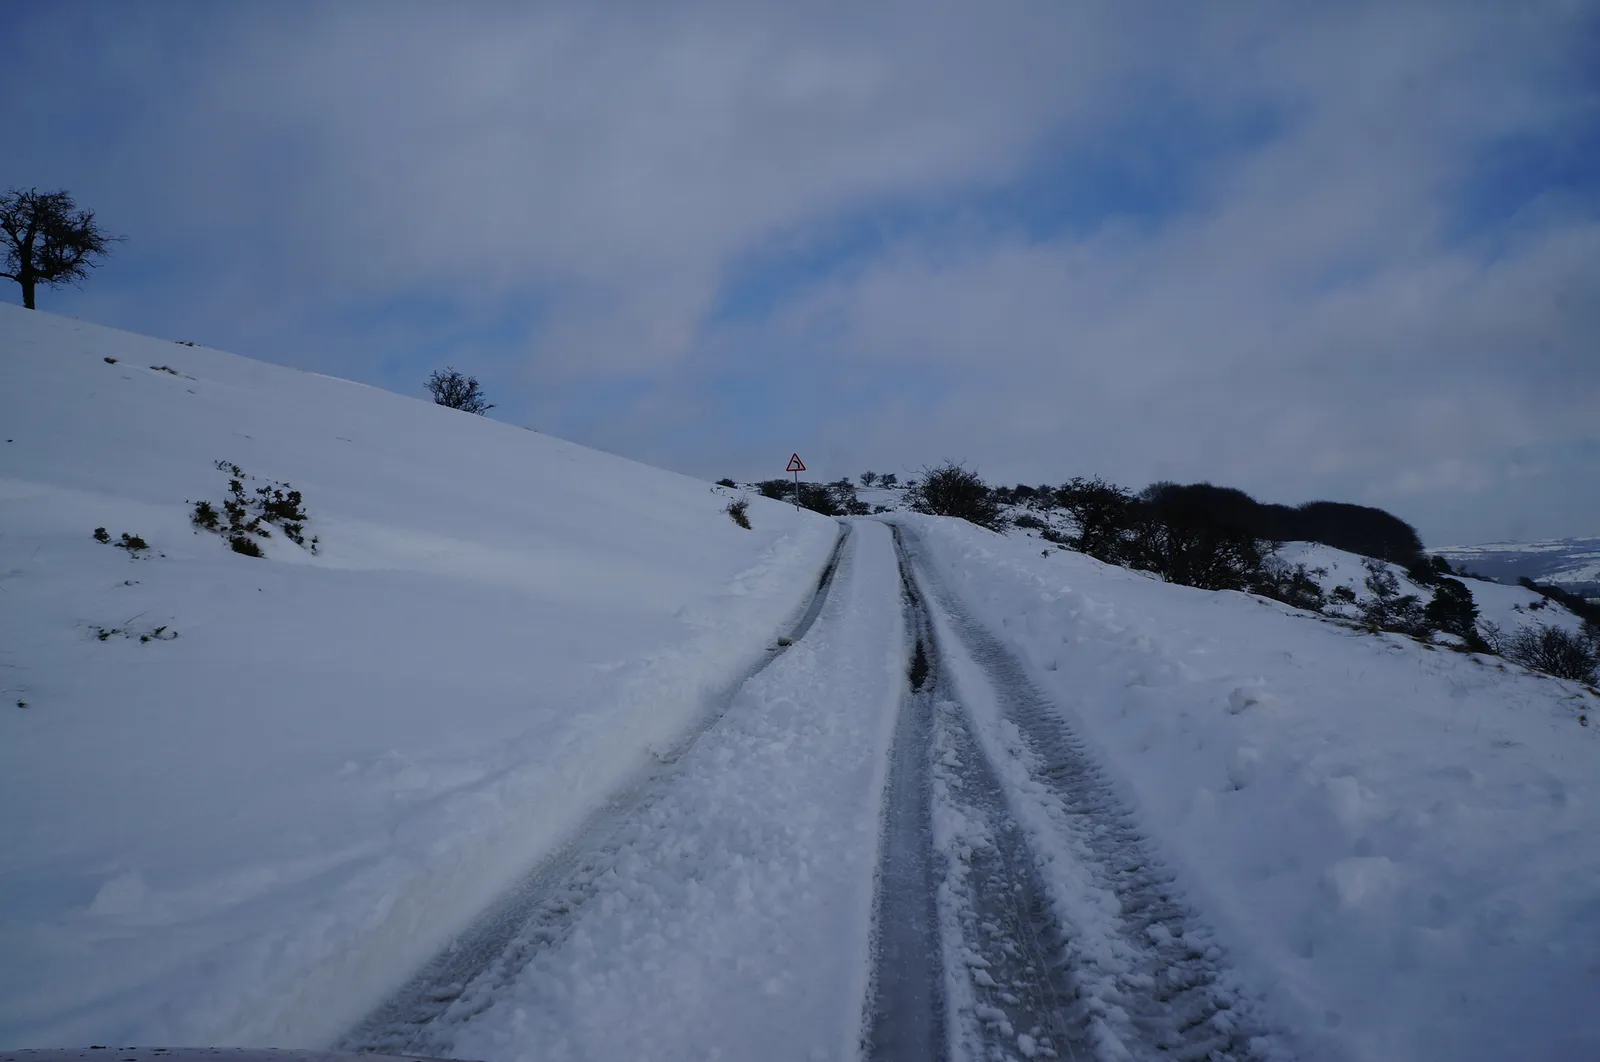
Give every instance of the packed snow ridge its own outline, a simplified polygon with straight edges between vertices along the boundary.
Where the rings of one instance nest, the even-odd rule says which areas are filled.
[[[1359,629],[1251,595],[1176,587],[1014,534],[899,511],[838,521],[755,496],[748,531],[727,518],[734,491],[374,388],[6,306],[0,313],[0,802],[0,1047],[131,1043],[378,1048],[482,1059],[901,1058],[910,1042],[949,1058],[1571,1059],[1600,1057],[1600,812],[1594,692],[1487,657]],[[1511,628],[1542,598],[1528,590],[1472,584],[1483,617]],[[1330,586],[1361,581],[1359,557],[1295,546]],[[215,531],[193,522],[202,500],[220,517]],[[263,556],[233,551],[231,522]]]

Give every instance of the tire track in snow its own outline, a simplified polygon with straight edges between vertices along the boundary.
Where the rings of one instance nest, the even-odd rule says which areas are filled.
[[[1252,1060],[1288,1058],[1286,1047],[1268,1035],[1232,984],[1221,950],[1181,899],[1172,879],[1088,748],[1031,680],[1016,657],[967,612],[956,596],[932,577],[912,533],[895,528],[909,593],[917,594],[919,581],[937,602],[940,617],[992,688],[1001,719],[1015,728],[1008,748],[1004,732],[986,735],[990,755],[1006,755],[1005,786],[996,786],[994,769],[966,766],[985,759],[968,726],[970,713],[951,704],[949,715],[967,717],[954,725],[952,750],[967,772],[951,791],[953,806],[973,805],[995,839],[995,856],[976,846],[970,866],[1003,860],[1004,844],[1016,845],[1012,861],[1042,865],[1008,801],[1033,803],[1031,823],[1047,822],[1080,872],[1075,883],[1060,869],[1035,897],[1037,936],[1054,972],[1040,988],[1040,999],[1049,1006],[1053,998],[1068,1032],[1078,1033],[1080,1057],[1198,1060]],[[988,888],[971,888],[979,919]],[[1092,895],[1069,897],[1062,892],[1081,886]],[[1048,917],[1046,905],[1062,913]]]
[[[841,522],[838,538],[805,608],[762,658],[711,701],[712,708],[669,751],[655,753],[657,764],[597,810],[567,843],[533,869],[334,1046],[337,1051],[384,1054],[448,1054],[450,1037],[439,1026],[457,1024],[482,1011],[538,952],[564,941],[575,913],[598,892],[597,882],[610,869],[640,810],[648,806],[669,782],[679,761],[730,709],[739,690],[809,632],[824,608],[850,539],[850,525]]]
[[[949,680],[927,605],[912,573],[898,527],[893,529],[912,643],[908,692],[898,720],[886,794],[875,917],[874,968],[863,1053],[871,1060],[946,1059],[953,1053],[971,1058],[1082,1057],[1086,1041],[1075,1012],[1073,983],[1061,960],[1062,930],[1049,908],[1037,866],[1002,800],[1001,790],[970,732]]]

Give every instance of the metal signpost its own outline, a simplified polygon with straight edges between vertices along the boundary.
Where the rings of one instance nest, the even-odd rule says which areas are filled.
[[[795,473],[795,504],[798,511],[801,507],[801,500],[799,480],[799,473],[806,470],[806,466],[796,453],[793,453],[785,471]]]

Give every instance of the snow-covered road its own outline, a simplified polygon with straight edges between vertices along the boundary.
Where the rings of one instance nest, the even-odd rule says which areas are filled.
[[[381,1011],[344,1046],[492,1059],[634,1058],[829,1058],[853,1055],[859,1040],[868,963],[879,803],[889,731],[904,687],[904,639],[890,536],[882,524],[864,523],[849,536],[815,622],[792,646],[743,684],[712,727],[606,811],[577,847],[539,870],[526,886],[524,925],[468,982],[443,958],[441,984],[410,986],[407,998],[455,997],[421,1028],[403,1009],[387,1028]]]
[[[1220,951],[1181,901],[1080,745],[1011,658],[920,562],[914,532],[862,520],[845,537],[792,641],[740,684],[688,741],[596,814],[591,823],[347,1038],[343,1049],[497,1059],[720,1058],[1263,1058],[1284,1056],[1230,985]]]

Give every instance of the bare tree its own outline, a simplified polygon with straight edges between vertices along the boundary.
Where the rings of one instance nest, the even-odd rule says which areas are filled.
[[[79,210],[67,191],[43,193],[34,188],[26,192],[13,188],[0,198],[0,229],[5,239],[5,270],[0,275],[20,283],[25,308],[35,309],[35,288],[39,283],[51,287],[83,280],[98,263],[93,260],[109,253],[109,244],[123,239],[105,234],[96,224],[93,210]]]
[[[976,473],[955,462],[947,462],[938,468],[924,467],[922,483],[915,487],[911,496],[912,508],[917,512],[963,518],[980,526],[995,530],[1003,529],[1003,517],[993,492]]]
[[[477,378],[466,375],[452,368],[443,371],[435,370],[425,384],[437,404],[480,415],[495,407],[485,401]]]

